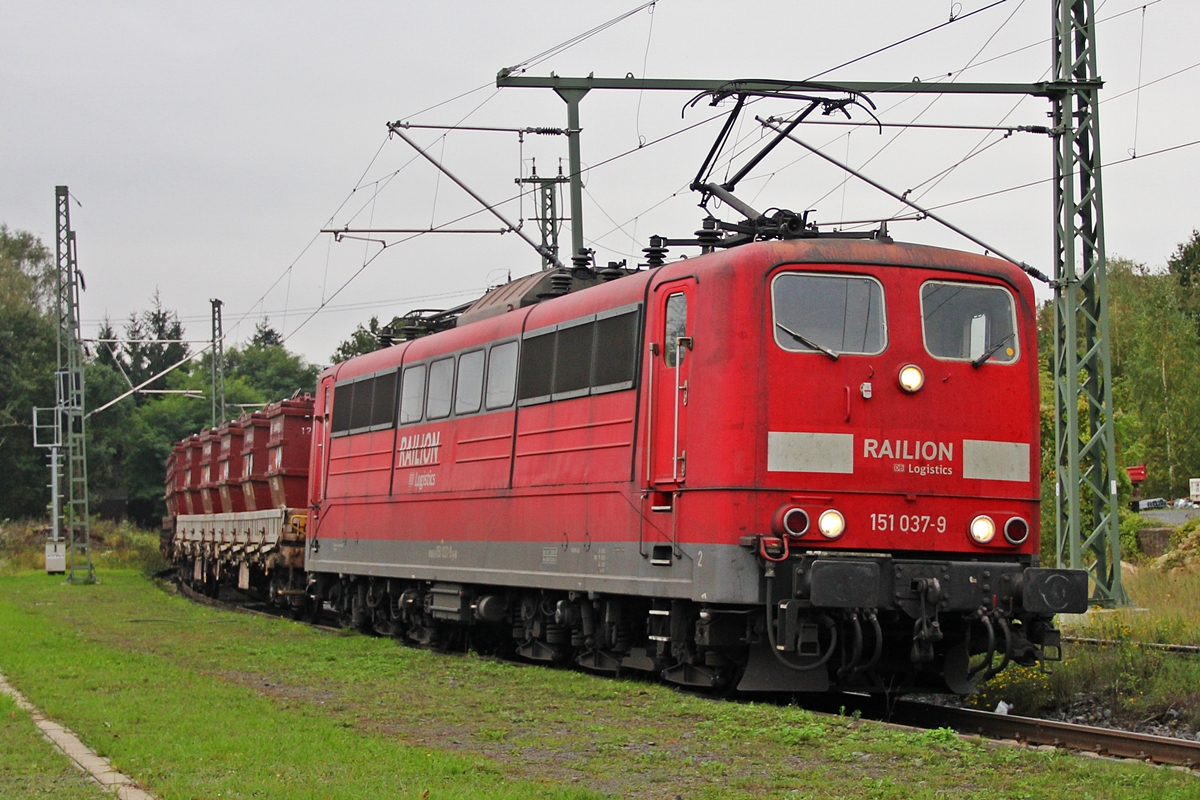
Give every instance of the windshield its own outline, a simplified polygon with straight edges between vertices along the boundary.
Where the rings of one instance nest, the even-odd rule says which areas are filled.
[[[882,287],[875,279],[861,276],[803,273],[783,273],[776,277],[772,286],[775,340],[781,348],[791,351],[843,354],[878,354],[886,345],[886,329]]]
[[[937,359],[974,361],[981,359],[1003,363],[1013,363],[1019,355],[1012,295],[1002,287],[976,284],[930,281],[922,286],[921,293],[924,339],[927,351]]]

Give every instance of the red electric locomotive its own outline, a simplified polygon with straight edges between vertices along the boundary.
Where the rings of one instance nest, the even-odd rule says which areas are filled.
[[[974,676],[1059,655],[1052,615],[1086,608],[1086,573],[1038,567],[1039,441],[1035,306],[1030,280],[1014,265],[994,258],[900,243],[881,235],[872,239],[806,238],[754,243],[661,265],[661,249],[646,270],[568,268],[529,276],[494,290],[463,312],[454,327],[344,362],[322,373],[315,396],[304,568],[282,591],[295,605],[337,609],[346,623],[426,644],[474,643],[536,660],[574,663],[592,671],[644,671],[687,686],[763,691],[877,690],[924,686],[971,692]]]

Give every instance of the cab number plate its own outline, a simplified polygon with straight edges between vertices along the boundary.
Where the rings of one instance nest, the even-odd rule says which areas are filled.
[[[894,531],[924,533],[932,529],[939,533],[944,533],[947,526],[946,517],[940,516],[875,513],[870,514],[872,531]]]

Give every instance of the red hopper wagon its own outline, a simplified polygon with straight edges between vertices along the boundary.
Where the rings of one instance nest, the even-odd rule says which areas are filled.
[[[270,437],[267,444],[268,452],[268,465],[267,472],[273,507],[304,507],[307,488],[307,480],[311,443],[313,400],[309,393],[269,405],[264,411],[269,422]]]
[[[221,438],[221,452],[219,466],[218,490],[220,499],[221,511],[225,513],[238,513],[246,510],[244,496],[241,488],[243,436],[243,424],[239,421],[231,421],[220,424],[219,431]]]
[[[269,465],[267,449],[269,433],[269,423],[263,412],[255,412],[242,419],[243,428],[242,467],[240,481],[246,511],[251,511],[272,508],[272,501],[267,473]]]

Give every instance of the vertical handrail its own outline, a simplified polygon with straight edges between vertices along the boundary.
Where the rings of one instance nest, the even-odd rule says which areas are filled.
[[[672,454],[673,470],[672,477],[674,483],[679,481],[679,434],[680,412],[680,383],[682,360],[680,341],[681,337],[677,337],[676,341],[674,382],[675,386],[673,447]]]
[[[648,378],[647,401],[646,450],[646,480],[648,485],[653,481],[653,461],[655,453],[653,441],[653,423],[655,412],[653,397],[654,377],[657,365],[655,360],[658,354],[656,344],[652,342],[648,345],[651,358]]]

